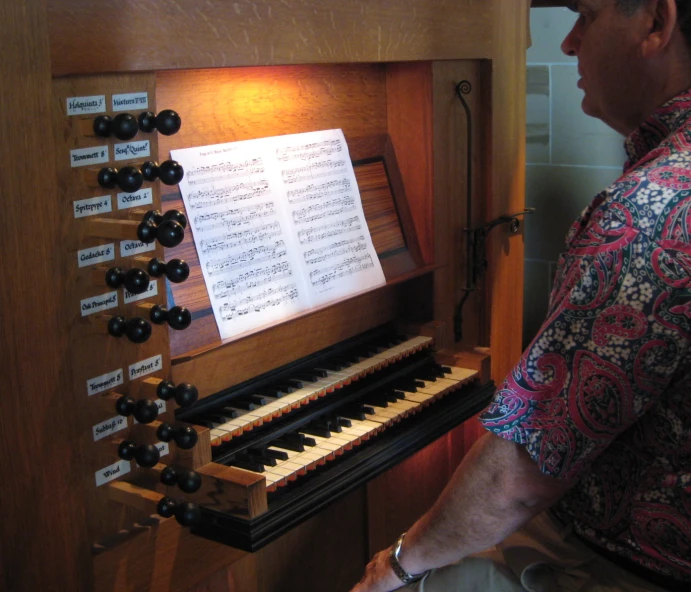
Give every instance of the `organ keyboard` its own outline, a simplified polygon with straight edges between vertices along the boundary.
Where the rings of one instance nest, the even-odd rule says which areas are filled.
[[[255,551],[359,485],[386,470],[472,415],[486,403],[492,391],[492,384],[479,384],[477,371],[436,363],[434,356],[434,341],[431,337],[399,335],[386,326],[314,354],[178,411],[177,420],[208,429],[212,462],[246,471],[263,480],[263,489],[268,500],[268,512],[250,517],[224,512],[203,504],[200,523],[193,527],[193,532],[249,551]]]

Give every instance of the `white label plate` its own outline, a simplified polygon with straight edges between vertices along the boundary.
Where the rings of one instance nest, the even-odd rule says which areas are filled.
[[[82,218],[98,214],[106,213],[112,211],[112,202],[110,194],[76,201],[73,202],[74,216],[76,218]]]
[[[132,380],[137,379],[162,369],[162,357],[160,354],[133,364],[129,366],[129,379]]]
[[[82,300],[80,304],[81,316],[86,316],[110,309],[118,306],[118,293],[115,291]]]
[[[70,150],[70,163],[72,168],[106,163],[110,160],[109,153],[109,147],[107,146],[99,146]]]
[[[131,110],[144,110],[148,109],[148,94],[145,92],[133,93],[117,94],[112,96],[112,109],[114,112]]]
[[[146,244],[140,241],[131,240],[120,241],[120,251],[121,257],[125,257],[132,256],[147,252],[154,251],[156,247],[156,243],[154,242]]]
[[[121,161],[150,156],[150,144],[149,140],[144,140],[135,142],[119,143],[114,144],[114,157],[115,161]]]
[[[112,243],[98,246],[78,251],[78,267],[81,268],[112,260],[115,258],[115,245]]]
[[[94,442],[98,441],[102,439],[127,428],[127,418],[119,415],[93,426],[92,430],[93,432]]]
[[[123,384],[123,380],[124,376],[121,368],[112,372],[96,377],[87,380],[87,392],[89,396],[110,390],[115,387]]]
[[[89,114],[104,113],[106,109],[106,104],[105,95],[99,95],[95,96],[77,97],[68,98],[66,99],[67,111],[68,116],[74,115]]]
[[[151,188],[145,188],[133,193],[117,193],[118,209],[121,210],[153,203],[153,192]]]
[[[131,469],[130,461],[120,460],[120,461],[96,471],[95,478],[97,487],[101,486],[120,477],[125,474],[129,473]]]

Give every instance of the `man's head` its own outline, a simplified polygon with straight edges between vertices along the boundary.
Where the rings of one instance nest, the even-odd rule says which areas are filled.
[[[586,92],[582,106],[587,114],[600,118],[620,133],[627,135],[662,103],[691,86],[691,0],[578,0],[570,6],[580,14],[577,22],[562,44],[562,49],[566,54],[578,57],[580,78],[578,85]]]

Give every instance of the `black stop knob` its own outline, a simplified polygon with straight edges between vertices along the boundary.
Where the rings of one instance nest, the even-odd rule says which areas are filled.
[[[179,487],[183,492],[191,494],[199,490],[202,484],[202,477],[195,471],[189,470],[177,475],[177,483]]]
[[[137,229],[137,236],[140,241],[147,244],[154,242],[156,238],[157,234],[157,226],[150,220],[143,220],[139,225]]]
[[[105,281],[108,286],[112,288],[118,288],[122,285],[125,280],[125,272],[122,268],[114,267],[107,270],[105,277]]]
[[[175,433],[175,428],[167,423],[163,423],[157,428],[156,435],[159,440],[167,443],[173,440]]]
[[[100,187],[107,189],[112,189],[116,187],[117,181],[117,177],[118,173],[117,169],[110,167],[101,168],[98,174],[97,181]]]
[[[198,440],[198,435],[195,429],[190,426],[183,426],[185,427],[180,427],[175,430],[173,435],[176,445],[180,448],[186,450],[193,448],[196,444]]]
[[[93,131],[96,136],[104,138],[108,138],[111,134],[112,122],[112,118],[107,115],[102,115],[95,118],[93,122]]]
[[[162,259],[158,258],[154,258],[149,261],[147,266],[147,270],[150,276],[158,278],[165,274],[167,269],[167,265]]]
[[[182,283],[189,277],[190,269],[188,264],[184,260],[175,258],[177,259],[172,259],[166,264],[165,273],[169,281],[176,283]]]
[[[161,471],[160,478],[161,483],[168,486],[172,486],[177,484],[179,476],[176,470],[172,466],[168,466]]]
[[[135,317],[127,321],[125,332],[128,339],[134,343],[140,344],[145,342],[149,339],[152,330],[150,324],[147,320],[140,317]]]
[[[156,129],[162,134],[167,136],[175,134],[181,128],[181,118],[175,111],[168,109],[159,112],[156,118]]]
[[[149,315],[151,322],[159,325],[165,323],[168,317],[168,310],[164,307],[157,304],[152,307]]]
[[[116,316],[110,318],[107,325],[108,329],[108,333],[112,336],[117,337],[122,337],[126,333],[127,323],[124,317],[120,316]]]
[[[187,218],[184,213],[178,210],[175,209],[166,211],[163,215],[163,220],[174,220],[180,224],[183,228],[187,228]]]
[[[113,134],[118,140],[126,141],[134,138],[138,131],[139,127],[138,123],[134,116],[128,113],[121,113],[113,118],[111,128]]]
[[[129,269],[124,276],[124,285],[127,291],[133,294],[142,294],[148,289],[150,281],[147,273],[143,269],[137,268]]]
[[[160,452],[156,446],[151,444],[137,446],[134,456],[135,460],[140,467],[149,468],[154,466],[160,461]]]
[[[156,116],[152,111],[141,112],[138,118],[139,129],[145,133],[149,133],[153,132],[156,128]]]
[[[159,168],[156,162],[146,161],[141,165],[140,169],[144,180],[149,181],[154,181],[158,178],[159,174]]]
[[[176,185],[184,178],[184,169],[178,162],[171,160],[166,160],[159,167],[159,177],[162,183],[166,185]]]
[[[186,407],[192,405],[198,399],[198,391],[196,387],[189,383],[179,383],[175,390],[175,399],[177,404],[181,407]]]
[[[165,401],[169,400],[176,396],[176,388],[174,384],[170,381],[161,381],[157,387],[157,394],[159,398]]]
[[[120,458],[124,460],[130,460],[134,459],[136,453],[137,447],[133,442],[128,441],[124,441],[119,444],[117,453]]]
[[[134,411],[135,407],[135,403],[134,398],[124,395],[116,401],[115,408],[116,411],[119,415],[127,417],[131,415]]]
[[[190,311],[187,308],[179,306],[173,306],[168,312],[167,317],[167,321],[170,327],[175,330],[183,330],[189,327],[192,320]]]
[[[148,210],[144,215],[142,219],[144,221],[150,221],[156,226],[162,222],[164,218],[162,213],[158,210]]]
[[[142,186],[144,179],[141,172],[136,167],[130,166],[125,166],[120,169],[117,174],[117,185],[123,192],[130,193],[138,191]]]
[[[198,505],[191,502],[184,502],[179,504],[175,511],[175,517],[178,523],[184,526],[194,526],[201,520],[201,511]]]
[[[171,498],[166,496],[159,501],[157,505],[157,513],[163,517],[168,518],[172,517],[175,513],[177,508],[177,503]]]
[[[156,237],[161,245],[168,248],[174,247],[180,244],[184,238],[184,228],[177,222],[173,220],[163,220],[156,228]]]
[[[148,424],[154,421],[158,416],[159,409],[156,403],[149,399],[141,399],[135,402],[133,414],[136,420],[142,424]]]

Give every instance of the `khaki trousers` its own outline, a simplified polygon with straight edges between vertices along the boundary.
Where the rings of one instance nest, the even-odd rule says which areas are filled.
[[[495,548],[467,558],[458,563],[435,570],[420,582],[401,589],[420,592],[666,592],[662,589],[628,572],[597,554],[548,513],[542,513]]]

